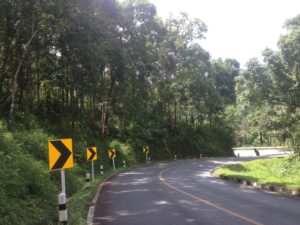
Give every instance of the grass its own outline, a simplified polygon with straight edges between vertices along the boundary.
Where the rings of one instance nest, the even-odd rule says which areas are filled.
[[[261,159],[223,167],[216,170],[216,174],[254,181],[264,184],[276,185],[293,189],[300,189],[300,157],[292,156],[285,157],[266,159]]]
[[[91,187],[88,189],[83,188],[73,196],[68,199],[67,207],[68,205],[68,224],[77,225],[87,225],[86,220],[89,204],[95,196],[100,183],[107,177],[113,174],[112,170],[102,176],[98,175],[95,176],[95,181],[91,182]]]

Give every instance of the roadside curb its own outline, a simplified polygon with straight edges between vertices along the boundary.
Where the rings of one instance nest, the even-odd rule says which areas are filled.
[[[290,189],[286,187],[279,186],[273,185],[264,184],[254,181],[240,178],[231,176],[221,175],[215,173],[215,171],[211,171],[211,175],[216,178],[234,183],[240,184],[244,186],[248,186],[251,187],[265,191],[281,194],[296,197],[300,197],[300,190],[298,189]]]
[[[152,163],[148,163],[150,164],[143,165],[139,165],[131,167],[123,168],[121,170],[117,171],[110,175],[109,175],[102,180],[101,180],[96,193],[93,199],[89,204],[88,202],[89,209],[87,214],[87,218],[86,221],[87,225],[93,225],[93,221],[95,208],[96,203],[101,193],[103,186],[111,179],[115,176],[121,173],[132,169],[146,166],[150,166],[154,164]]]
[[[93,225],[93,221],[95,208],[96,203],[101,193],[103,187],[107,182],[110,179],[122,172],[124,171],[118,171],[106,177],[102,180],[101,181],[99,185],[96,193],[93,199],[88,205],[89,205],[89,209],[87,215],[87,220],[86,218],[87,225]]]

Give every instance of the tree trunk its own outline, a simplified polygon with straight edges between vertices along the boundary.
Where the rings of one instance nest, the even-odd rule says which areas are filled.
[[[74,80],[72,79],[71,83],[72,83],[70,91],[71,111],[71,125],[72,133],[74,133],[75,129],[75,109],[76,105],[75,107],[76,101],[75,103],[74,88]]]
[[[115,80],[115,74],[114,76],[115,71],[111,70],[110,73],[111,74],[110,85],[107,96],[107,100],[103,102],[105,103],[104,104],[102,114],[102,129],[101,134],[102,132],[102,138],[106,138],[105,137],[108,133],[108,129],[109,113],[109,109],[112,103],[113,96],[114,92]]]
[[[8,68],[9,68],[8,64],[9,60],[9,54],[11,51],[10,49],[11,45],[10,38],[9,38],[11,31],[10,32],[10,27],[11,27],[9,23],[10,23],[11,19],[8,15],[6,19],[6,28],[7,28],[5,32],[4,33],[6,34],[4,44],[4,48],[3,53],[0,53],[1,54],[3,55],[3,62],[0,69],[0,95],[2,94],[3,86],[4,81],[7,76],[6,76]]]
[[[172,130],[172,115],[170,103],[167,103],[168,113],[169,128],[170,133]]]
[[[263,135],[261,131],[260,134],[260,144],[263,145]]]
[[[104,138],[106,133],[106,129],[105,125],[107,124],[105,124],[106,118],[106,103],[107,102],[103,101],[101,117],[101,122],[102,126],[101,131],[101,136],[103,140]]]
[[[37,90],[37,102],[39,106],[40,103],[40,89],[41,85],[40,80],[40,74],[38,69],[37,74],[37,88],[36,86]]]
[[[176,131],[177,125],[177,101],[175,101],[175,103],[174,107],[175,107],[174,112],[175,116],[174,114],[174,128]]]
[[[94,97],[93,96],[89,97],[91,98],[91,116],[92,122],[91,120],[92,124],[92,130],[95,135],[96,130],[96,126],[95,123],[96,125],[95,116],[95,109],[94,105],[95,105],[94,101]]]
[[[15,97],[17,89],[17,85],[18,77],[19,73],[24,61],[30,45],[37,33],[37,31],[32,32],[32,33],[30,38],[26,44],[24,50],[22,54],[19,62],[15,73],[13,77],[13,81],[12,85],[11,94],[10,99],[11,97],[11,103],[10,107],[9,116],[8,128],[11,129],[14,122],[14,118],[15,102]],[[34,27],[34,22],[33,25]]]

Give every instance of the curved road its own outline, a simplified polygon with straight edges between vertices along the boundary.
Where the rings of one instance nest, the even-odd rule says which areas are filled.
[[[95,206],[93,225],[188,225],[192,224],[203,225],[247,225],[251,224],[260,225],[300,225],[300,199],[272,194],[241,187],[239,184],[235,184],[219,180],[211,177],[209,171],[218,166],[238,160],[238,158],[228,158],[226,159],[190,160],[158,164],[128,171],[117,175],[108,181],[104,186]]]

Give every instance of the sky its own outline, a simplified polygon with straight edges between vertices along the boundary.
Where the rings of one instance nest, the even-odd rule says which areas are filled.
[[[181,12],[185,12],[189,14],[190,18],[200,18],[208,27],[208,31],[205,35],[206,39],[200,41],[200,45],[209,52],[213,58],[234,58],[238,60],[243,68],[246,62],[251,58],[256,57],[262,60],[261,53],[267,47],[277,51],[277,43],[281,34],[285,33],[283,26],[286,20],[294,17],[300,13],[300,0],[150,0],[157,8],[158,15],[165,19],[171,14],[177,15]]]

